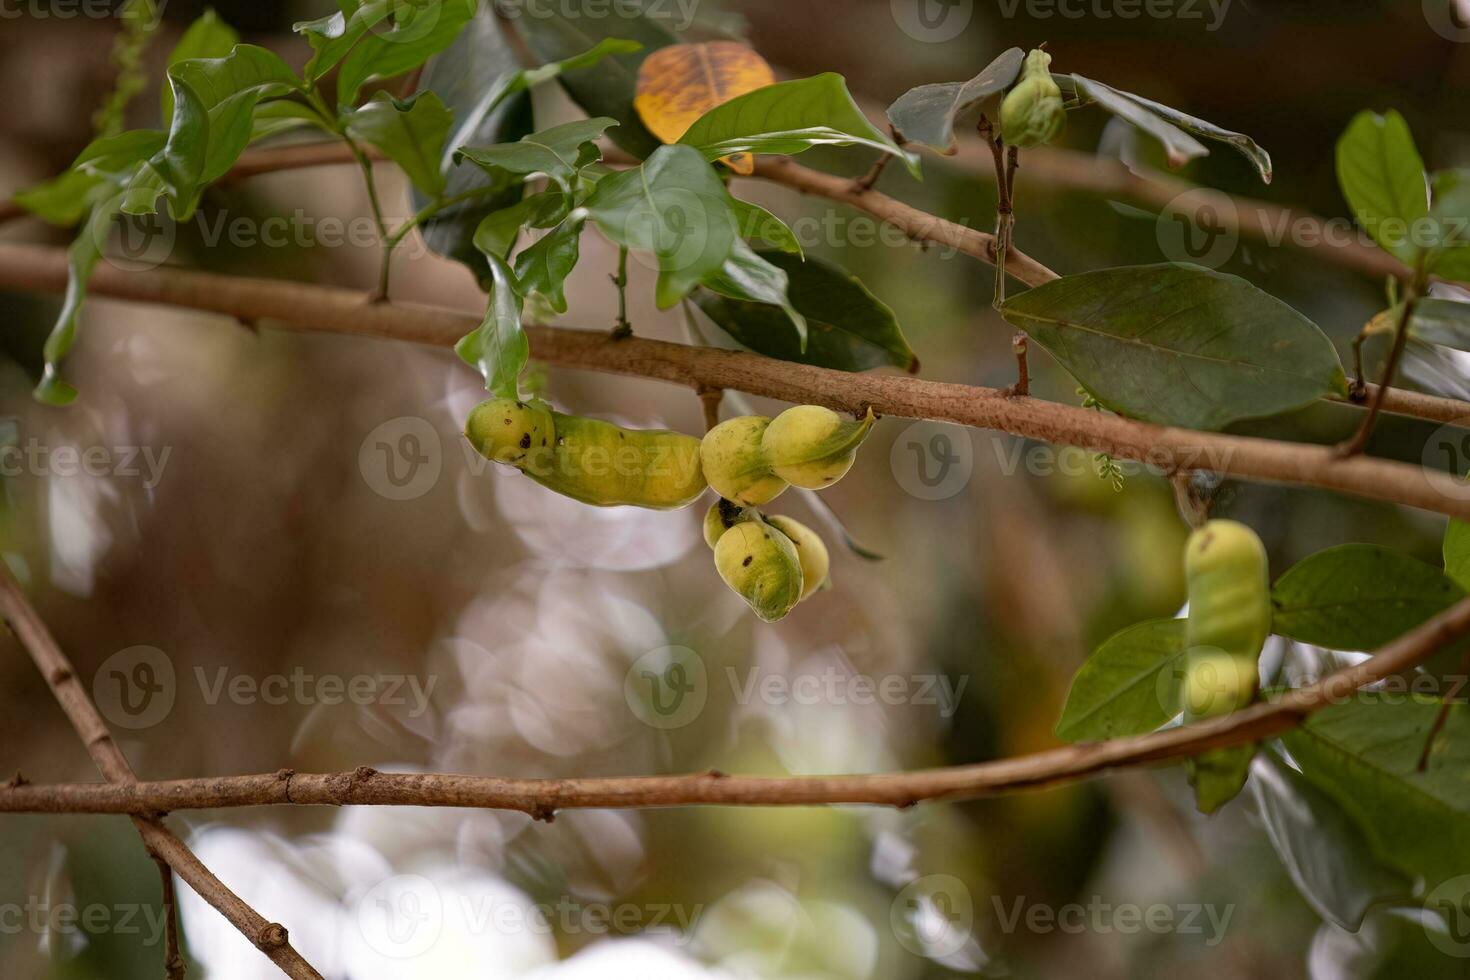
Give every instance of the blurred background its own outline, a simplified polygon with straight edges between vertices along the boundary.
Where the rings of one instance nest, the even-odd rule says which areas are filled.
[[[772,774],[864,772],[965,763],[1046,749],[1074,669],[1113,630],[1181,608],[1183,524],[1168,482],[1131,466],[1115,481],[1088,454],[930,423],[883,420],[845,481],[822,496],[877,562],[848,551],[830,520],[794,491],[773,507],[821,530],[833,553],[832,586],[774,627],[757,622],[717,577],[699,531],[702,505],[674,514],[583,507],[469,455],[459,430],[482,385],[451,352],[371,339],[295,334],[177,310],[91,300],[67,372],[84,394],[69,410],[40,407],[28,397],[57,298],[0,294],[0,437],[22,450],[4,476],[3,548],[146,779],[359,766],[556,777],[720,770]],[[1218,977],[1462,976],[1412,922],[1376,916],[1355,936],[1321,922],[1276,860],[1248,792],[1210,820],[1195,814],[1181,772],[1163,768],[995,800],[907,809],[710,809],[561,813],[550,825],[516,814],[405,809],[261,809],[174,816],[203,859],[330,977],[940,978],[1171,975],[1187,965]],[[1470,37],[1435,3],[1180,0],[1167,16],[1129,15],[1130,2],[670,1],[660,5],[705,33],[742,32],[784,77],[841,71],[872,117],[913,84],[968,78],[1005,47],[1047,44],[1057,69],[1104,80],[1255,137],[1276,159],[1272,186],[1223,148],[1184,172],[1199,183],[1341,219],[1332,145],[1355,111],[1396,108],[1408,118],[1431,170],[1470,164]],[[153,979],[161,961],[157,874],[123,817],[4,816],[0,858],[0,976]],[[895,311],[929,378],[1000,387],[1014,379],[1008,328],[990,309],[991,269],[967,257],[899,242],[864,215],[746,180],[734,189],[791,222],[808,250],[848,268]],[[260,176],[209,192],[198,222],[180,228],[170,263],[368,289],[378,263],[360,174],[345,166]],[[111,87],[112,6],[0,0],[0,197],[62,171],[91,136],[90,117]],[[1017,243],[1060,272],[1175,259],[1157,211],[1046,180],[1047,164],[1158,169],[1153,149],[1082,111],[1062,142],[1019,173]],[[1331,495],[1226,483],[1214,512],[1250,523],[1270,545],[1273,571],[1342,541],[1381,542],[1436,561],[1442,519]],[[1384,302],[1383,283],[1289,245],[1239,239],[1216,262],[1309,314],[1342,350]],[[42,782],[96,779],[93,767],[24,652],[7,637],[0,652],[0,768]],[[547,368],[536,379],[558,408],[638,426],[702,430],[700,403],[686,388]],[[955,159],[926,158],[922,185],[891,167],[879,187],[924,209],[988,229],[996,206],[988,159],[971,144]],[[181,893],[192,976],[270,978],[276,971],[185,888]],[[468,272],[410,240],[398,253],[393,297],[480,313],[484,300]],[[213,6],[248,39],[301,66],[307,50],[290,25],[332,11],[330,0],[224,2]],[[593,329],[613,326],[615,248],[589,231],[561,323]],[[1325,443],[1346,436],[1357,413],[1326,405],[1238,430]],[[684,341],[685,323],[652,307],[652,272],[634,262],[629,314],[638,335]],[[1470,395],[1462,364],[1416,349],[1407,367],[1414,383],[1446,395]],[[1418,462],[1435,426],[1386,417],[1371,451]],[[646,675],[684,664],[698,693],[671,716],[650,711]],[[169,47],[204,5],[170,0],[146,57],[157,80]],[[1075,385],[1035,350],[1036,393],[1076,405]],[[23,217],[0,226],[3,240],[65,244],[68,234]],[[808,153],[808,165],[857,176],[872,160],[857,150]],[[411,214],[405,183],[387,164],[376,171],[390,216]],[[216,232],[289,218],[284,245]],[[156,125],[152,92],[133,102],[131,125]],[[1154,929],[1125,913],[1158,907],[1170,924]],[[864,697],[865,684],[889,679],[893,697]],[[101,909],[85,925],[64,910]],[[149,682],[135,701],[121,679]]]

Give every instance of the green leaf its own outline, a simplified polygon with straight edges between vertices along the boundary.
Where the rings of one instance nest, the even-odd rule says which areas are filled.
[[[794,308],[789,299],[789,280],[785,270],[769,262],[754,250],[742,238],[736,238],[730,255],[721,268],[703,280],[702,285],[721,295],[735,300],[775,306],[784,312],[796,330],[800,352],[804,354],[808,345],[808,325],[805,317]]]
[[[1470,590],[1470,523],[1463,521],[1452,519],[1448,522],[1442,546],[1442,550],[1446,574],[1463,589]]]
[[[1422,342],[1444,346],[1459,350],[1470,351],[1470,303],[1434,297],[1425,297],[1417,300],[1408,327],[1410,336]],[[1401,304],[1375,318],[1375,323],[1380,322],[1395,327],[1402,312]]]
[[[176,75],[170,74],[167,81],[174,89],[174,114],[165,145],[142,165],[129,183],[123,212],[131,215],[156,214],[158,197],[165,194],[168,198],[170,215],[176,220],[184,220],[193,213],[203,186],[210,141],[209,112],[195,89]]]
[[[33,393],[37,400],[49,405],[62,406],[72,403],[77,397],[77,389],[59,377],[59,365],[74,345],[79,315],[86,296],[88,282],[111,232],[112,221],[118,216],[121,199],[118,195],[107,196],[111,189],[101,185],[93,190],[88,219],[67,251],[68,282],[61,310],[43,346],[44,363],[42,376]]]
[[[1429,213],[1428,188],[1423,164],[1406,121],[1398,112],[1391,111],[1384,115],[1364,111],[1354,118],[1337,144],[1336,169],[1341,189],[1356,219],[1381,247],[1409,265],[1418,261],[1419,248],[1411,239],[1410,233]]]
[[[426,3],[405,3],[400,1],[392,7],[398,17],[393,29],[367,33],[343,60],[336,81],[337,105],[347,107],[354,103],[361,88],[367,81],[378,78],[390,78],[416,68],[432,56],[448,48],[457,38],[476,13],[479,0],[432,0]]]
[[[304,34],[314,51],[303,72],[306,81],[313,84],[339,63],[366,34],[405,5],[395,0],[369,0],[345,12],[341,10],[316,20],[293,24],[293,32]]]
[[[225,58],[199,59],[181,62],[170,69],[170,82],[177,78],[195,92],[208,118],[206,155],[199,183],[208,184],[222,177],[234,164],[249,143],[254,133],[254,113],[259,101],[298,91],[302,83],[283,60],[269,50],[248,44],[239,44]]]
[[[1227,130],[1209,122],[1136,94],[1108,87],[1111,94],[1132,102],[1154,114],[1176,127],[1196,136],[1226,144],[1236,149],[1252,163],[1264,183],[1270,183],[1274,174],[1270,155],[1252,139],[1243,134]],[[1088,83],[1095,86],[1101,83]]]
[[[1159,619],[1136,624],[1111,636],[1092,654],[1075,675],[1056,729],[1056,736],[1068,742],[1097,741],[1152,732],[1181,712],[1179,689],[1186,656],[1185,619]]]
[[[1427,267],[1436,275],[1444,279],[1459,280],[1470,279],[1470,170],[1441,171],[1434,175],[1431,211],[1432,250]]]
[[[529,359],[529,343],[521,324],[521,300],[513,287],[513,274],[501,257],[488,253],[486,257],[493,281],[486,315],[480,326],[460,340],[455,349],[459,356],[482,373],[488,390],[497,397],[518,398],[518,378]]]
[[[552,62],[533,68],[520,69],[502,74],[492,88],[494,93],[488,96],[491,109],[505,98],[559,77],[564,73],[593,67],[607,57],[617,54],[630,54],[641,50],[642,44],[636,41],[616,38],[604,38],[589,50],[557,62]]]
[[[14,195],[15,203],[49,223],[60,226],[74,225],[84,217],[89,206],[88,193],[106,180],[81,171],[69,170],[46,182],[32,186]]]
[[[1440,707],[1440,699],[1368,691],[1312,715],[1303,725],[1283,735],[1284,742],[1306,777],[1332,798],[1367,835],[1376,858],[1393,867],[1425,877],[1427,889],[1470,868],[1470,781],[1464,777],[1470,769],[1470,713],[1461,705],[1452,708],[1436,741],[1425,771],[1418,771],[1418,761]]]
[[[420,93],[406,102],[401,102],[385,92],[377,93],[370,101],[345,116],[346,131],[353,138],[373,145],[400,166],[413,185],[430,197],[436,198],[443,194],[445,179],[440,167],[446,141],[453,121],[450,113],[436,94],[431,91]]]
[[[320,115],[308,105],[298,102],[283,100],[276,100],[258,104],[254,109],[251,134],[248,142],[253,143],[304,126],[314,126],[329,135],[335,136]]]
[[[157,130],[131,130],[112,136],[98,138],[84,148],[73,163],[73,169],[98,177],[116,179],[131,174],[138,164],[163,149],[167,135]]]
[[[505,77],[518,71],[518,61],[490,4],[483,4],[479,13],[447,50],[429,61],[420,80],[419,92],[433,91],[453,114],[454,126],[439,167],[444,177],[444,196],[448,199],[475,192],[481,193],[437,213],[418,227],[425,246],[468,267],[483,286],[491,282],[490,270],[483,255],[473,244],[474,233],[487,215],[514,205],[524,194],[523,180],[508,174],[492,175],[469,163],[460,164],[453,158],[453,149],[462,145],[489,145],[517,140],[533,130],[531,99],[525,91],[502,99],[496,95]],[[415,187],[412,191],[413,208],[417,213],[431,203],[430,198]]]
[[[572,182],[579,170],[601,157],[595,141],[608,129],[618,124],[608,116],[574,121],[531,134],[516,142],[486,147],[461,147],[456,152],[456,159],[467,160],[492,173],[498,171],[523,176],[540,173],[555,181],[567,195],[572,193]]]
[[[1164,147],[1168,165],[1177,168],[1196,158],[1208,155],[1208,149],[1186,131],[1141,103],[1136,96],[1131,96],[1100,82],[1073,74],[1074,85],[1079,95],[1092,100],[1107,111],[1128,122],[1159,141]]]
[[[509,10],[535,56],[546,63],[571,59],[611,37],[639,42],[639,50],[616,52],[592,65],[563,72],[557,80],[570,97],[590,116],[609,116],[619,123],[609,134],[615,145],[638,158],[648,157],[661,143],[647,131],[633,106],[639,71],[643,61],[651,51],[678,42],[674,34],[625,4],[608,4],[600,0],[564,0],[547,8],[522,11],[514,4]]]
[[[1240,278],[1190,266],[1156,265],[1101,270],[1058,279],[1011,298],[1002,311],[1005,318],[1044,346],[1105,408],[1138,419],[1199,429],[1217,429],[1239,419],[1271,415],[1295,409],[1330,393],[1346,393],[1345,377],[1332,342],[1305,316]]]
[[[567,218],[551,231],[517,255],[514,268],[518,291],[524,298],[536,293],[546,298],[552,309],[559,314],[567,312],[568,306],[564,291],[564,282],[579,260],[579,240],[586,218],[579,214]]]
[[[1273,631],[1299,641],[1336,650],[1370,651],[1388,643],[1464,597],[1464,590],[1437,568],[1404,554],[1374,545],[1346,544],[1319,552],[1299,562],[1279,578],[1272,590]]]
[[[1211,750],[1186,760],[1186,770],[1188,781],[1194,790],[1197,809],[1204,814],[1213,814],[1237,796],[1244,787],[1249,776],[1251,763],[1257,747],[1255,743]]]
[[[740,237],[749,240],[760,240],[783,251],[799,256],[805,255],[800,242],[786,223],[762,207],[731,196],[730,205],[737,221]]]
[[[1252,790],[1266,834],[1302,896],[1323,918],[1350,932],[1358,931],[1371,907],[1404,901],[1412,894],[1412,882],[1375,859],[1365,833],[1331,797],[1271,751],[1262,751],[1252,767]]]
[[[824,73],[813,77],[769,85],[718,105],[695,121],[678,142],[698,149],[709,161],[740,153],[796,154],[819,145],[860,145],[899,157],[914,176],[919,176],[918,155],[901,149],[871,124],[858,108],[840,74]]]
[[[213,9],[207,9],[187,29],[169,55],[166,68],[171,68],[182,61],[205,58],[217,58],[226,56],[239,41],[238,33],[218,17]],[[163,85],[160,92],[161,106],[160,120],[170,120],[173,115],[173,93],[171,87]]]
[[[1014,47],[1004,52],[970,81],[927,84],[911,89],[888,107],[887,116],[894,127],[908,142],[927,146],[945,155],[952,155],[957,149],[954,128],[957,118],[969,109],[1005,91],[1019,78],[1025,55],[1022,49]]]
[[[567,215],[568,207],[566,195],[556,191],[546,191],[521,200],[511,207],[487,214],[474,233],[474,246],[484,254],[508,259],[524,227],[550,227]]]
[[[656,297],[659,308],[668,308],[685,296],[696,284],[722,266],[734,247],[737,231],[726,188],[712,167],[693,148],[677,145],[660,147],[640,166],[601,178],[585,206],[601,232],[616,244],[654,253],[659,267]]]
[[[778,306],[748,302],[707,291],[698,292],[694,298],[704,313],[730,336],[749,349],[775,358],[854,372],[889,366],[915,372],[919,362],[905,337],[893,311],[844,270],[823,261],[770,250],[757,250],[758,255],[787,274],[787,295],[794,310],[808,321],[808,341],[804,351],[790,326],[789,315]]]

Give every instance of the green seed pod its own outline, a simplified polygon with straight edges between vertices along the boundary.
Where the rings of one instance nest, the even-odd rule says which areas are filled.
[[[794,407],[783,412],[765,429],[761,442],[772,471],[780,478],[795,486],[816,490],[832,485],[845,475],[854,462],[857,450],[873,427],[875,419],[870,409],[862,421],[849,420],[824,407],[808,405]]]
[[[808,527],[789,517],[775,515],[767,518],[767,522],[789,538],[795,547],[802,571],[803,587],[800,597],[803,601],[826,584],[829,577],[830,559],[826,546],[820,537]]]
[[[716,568],[726,584],[746,601],[759,618],[767,622],[775,622],[787,615],[801,599],[803,590],[802,568],[794,545],[785,535],[765,522],[752,520],[737,523],[719,537],[714,550]]]
[[[1042,49],[1034,49],[1028,53],[1020,79],[1004,98],[1000,109],[1002,139],[1009,145],[1021,148],[1028,148],[1049,143],[1062,133],[1066,124],[1066,113],[1060,88],[1052,78],[1049,69],[1052,57]]]
[[[1231,712],[1246,707],[1253,700],[1258,678],[1258,670],[1254,660],[1238,657],[1217,649],[1205,647],[1189,651],[1181,697],[1185,719],[1191,721]]]
[[[500,399],[484,402],[472,412],[465,432],[478,452],[492,460],[514,466],[545,487],[585,503],[600,506],[628,505],[665,510],[686,507],[701,495],[707,485],[700,468],[699,439],[666,430],[628,430],[603,421],[556,413],[539,402],[525,403]]]
[[[704,539],[709,548],[713,549],[719,539],[729,527],[746,518],[744,509],[722,497],[718,502],[710,507],[705,516],[703,526]]]
[[[788,483],[772,472],[762,446],[762,437],[771,423],[770,419],[757,416],[744,416],[727,420],[708,431],[701,444],[700,455],[706,479],[721,497],[744,506],[756,506],[774,499],[787,488]]]
[[[1186,634],[1188,648],[1211,647],[1255,664],[1271,629],[1272,618],[1266,549],[1251,528],[1234,521],[1212,520],[1193,532],[1186,543],[1185,568],[1190,606]]]

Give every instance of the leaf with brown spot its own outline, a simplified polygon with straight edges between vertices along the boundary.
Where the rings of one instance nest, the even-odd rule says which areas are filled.
[[[653,134],[666,144],[676,143],[695,121],[711,109],[739,96],[775,83],[774,73],[768,63],[753,50],[737,42],[717,41],[667,46],[650,53],[640,67],[634,106],[642,121]],[[753,160],[750,154],[738,153],[722,159],[735,172],[747,175],[753,172]]]

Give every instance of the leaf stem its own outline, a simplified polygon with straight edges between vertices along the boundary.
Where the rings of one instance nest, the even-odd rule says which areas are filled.
[[[1402,308],[1395,330],[1394,341],[1377,389],[1365,415],[1353,436],[1336,447],[1336,454],[1341,457],[1349,457],[1362,453],[1373,431],[1377,418],[1381,411],[1386,394],[1393,380],[1407,344],[1409,325],[1419,298],[1427,283],[1422,259],[1412,279],[1405,288]]]
[[[628,247],[622,246],[619,250],[617,273],[610,277],[618,291],[618,311],[616,325],[610,335],[615,339],[622,339],[632,335],[632,327],[627,317],[626,300]]]

